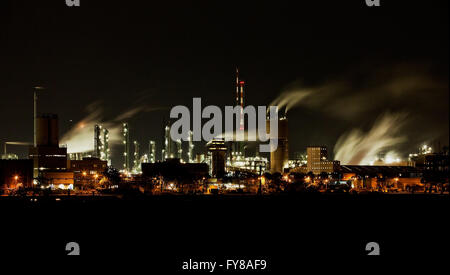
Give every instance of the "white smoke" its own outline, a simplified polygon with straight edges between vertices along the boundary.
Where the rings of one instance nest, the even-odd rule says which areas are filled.
[[[283,92],[281,95],[271,102],[270,106],[278,106],[279,109],[285,108],[286,113],[287,111],[295,106],[299,105],[303,100],[310,96],[313,92],[312,90],[307,90],[300,89],[296,90],[291,90]]]
[[[384,163],[389,164],[394,163],[398,162],[397,163],[401,161],[401,158],[399,154],[395,151],[388,151],[384,157]]]
[[[406,120],[406,114],[402,113],[393,114],[389,113],[385,113],[376,120],[372,128],[366,133],[358,129],[354,129],[340,137],[337,142],[334,149],[335,155],[335,159],[340,160],[341,164],[354,165],[369,165],[377,156],[381,151],[400,144],[407,139],[403,136],[399,135],[399,133]]]
[[[96,124],[100,125],[104,128],[108,129],[109,133],[109,141],[112,145],[121,142],[121,133],[123,120],[129,119],[138,113],[144,111],[149,111],[154,109],[141,106],[130,109],[117,116],[114,120],[103,120],[103,110],[98,102],[88,105],[87,111],[90,113],[66,133],[63,136],[60,143],[67,145],[67,153],[74,153],[89,152],[94,150],[94,129]]]

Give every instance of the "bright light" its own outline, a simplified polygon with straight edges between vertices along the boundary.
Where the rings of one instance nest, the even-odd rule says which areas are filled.
[[[13,179],[18,180],[19,177],[17,175],[13,177],[15,178]]]
[[[86,176],[87,174],[84,170],[82,173],[83,176]]]

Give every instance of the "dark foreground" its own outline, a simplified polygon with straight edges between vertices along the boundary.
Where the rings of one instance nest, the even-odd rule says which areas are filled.
[[[24,260],[39,259],[39,267],[51,268],[57,262],[69,266],[81,267],[88,263],[104,270],[122,268],[131,272],[144,267],[148,274],[155,269],[168,272],[182,271],[182,262],[190,259],[222,261],[228,259],[267,259],[268,271],[277,272],[291,270],[299,272],[311,265],[318,268],[350,268],[359,263],[373,267],[383,263],[414,266],[418,264],[434,267],[444,266],[449,254],[449,195],[391,195],[303,194],[298,196],[270,196],[265,197],[243,196],[169,196],[139,197],[120,199],[113,197],[62,198],[58,202],[54,197],[38,199],[5,197],[0,197],[1,221],[1,245],[2,259],[11,258]],[[80,257],[66,257],[65,244],[71,241],[79,242]],[[371,241],[379,243],[381,256],[368,256],[364,246]]]

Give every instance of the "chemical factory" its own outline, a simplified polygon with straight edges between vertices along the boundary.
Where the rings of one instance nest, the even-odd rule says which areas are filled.
[[[154,136],[147,141],[148,151],[140,147],[139,141],[131,139],[133,130],[127,121],[121,123],[119,147],[111,145],[109,129],[99,122],[92,128],[93,148],[88,151],[67,153],[68,147],[59,143],[59,133],[58,116],[54,114],[38,113],[38,95],[44,88],[34,87],[34,143],[9,141],[4,142],[4,153],[1,160],[2,184],[5,188],[11,190],[21,187],[35,187],[65,190],[84,190],[97,186],[101,186],[110,181],[105,175],[105,171],[112,165],[112,157],[121,158],[120,176],[124,181],[136,182],[148,179],[156,186],[160,186],[160,190],[180,191],[179,182],[202,183],[203,192],[209,193],[227,190],[245,190],[253,192],[268,192],[267,182],[276,182],[272,175],[280,175],[282,181],[288,183],[293,181],[292,176],[305,174],[304,178],[314,184],[316,178],[321,185],[324,181],[347,182],[353,187],[366,188],[375,188],[381,184],[402,182],[406,186],[422,186],[423,175],[427,170],[440,171],[448,171],[448,152],[433,153],[431,147],[425,146],[417,153],[410,154],[410,160],[392,162],[381,157],[370,166],[341,165],[340,161],[329,159],[327,147],[322,145],[314,145],[306,147],[306,155],[296,153],[296,157],[290,159],[288,118],[286,113],[279,112],[276,142],[277,148],[269,153],[261,152],[257,149],[252,153],[247,149],[258,143],[248,138],[245,115],[245,81],[240,78],[238,69],[236,69],[234,104],[240,108],[240,112],[236,114],[236,127],[247,134],[244,140],[233,139],[230,141],[222,137],[216,137],[204,144],[195,143],[192,129],[188,132],[187,139],[172,140],[171,135],[172,120],[166,121],[163,130],[164,135],[160,158],[157,157],[158,147]],[[29,146],[29,159],[19,159],[17,155],[7,152],[7,146]],[[266,133],[270,133],[270,119],[266,118]],[[192,193],[197,190],[181,189]],[[280,185],[274,189],[279,190]]]

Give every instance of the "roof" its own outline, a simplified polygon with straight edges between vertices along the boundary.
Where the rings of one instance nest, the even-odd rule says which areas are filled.
[[[379,166],[359,165],[341,165],[338,170],[339,172],[344,173],[354,173],[360,175],[373,175],[377,174],[390,175],[394,175],[415,173],[419,173],[419,170],[417,168],[409,166]]]

